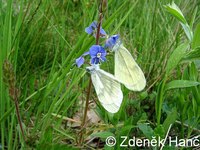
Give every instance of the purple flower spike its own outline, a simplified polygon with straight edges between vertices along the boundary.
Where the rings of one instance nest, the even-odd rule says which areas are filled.
[[[102,47],[98,45],[94,45],[90,48],[89,53],[91,57],[91,64],[100,64],[98,63],[102,62],[106,61],[106,52],[103,47]]]
[[[96,39],[96,34],[98,25],[96,21],[95,21],[91,23],[89,27],[85,28],[85,32],[89,34],[93,34],[93,35]],[[100,31],[100,37],[105,37],[106,35],[106,33],[102,28],[101,26]]]
[[[105,47],[106,48],[113,48],[113,47],[117,42],[119,38],[119,35],[114,35],[110,37],[106,40]]]
[[[85,60],[84,59],[81,55],[80,57],[76,59],[76,64],[78,67],[79,68],[82,66]]]

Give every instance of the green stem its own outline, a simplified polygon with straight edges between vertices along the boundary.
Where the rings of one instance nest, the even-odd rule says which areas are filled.
[[[165,92],[164,89],[166,82],[167,78],[165,76],[162,82],[161,82],[158,88],[158,94],[156,98],[156,111],[157,121],[157,125],[160,125],[161,116],[162,110],[162,108],[164,97],[163,97]]]

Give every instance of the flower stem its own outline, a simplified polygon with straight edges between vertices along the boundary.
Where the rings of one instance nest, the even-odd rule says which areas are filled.
[[[80,136],[79,143],[80,144],[82,145],[83,141],[83,131],[85,130],[83,130],[85,127],[87,115],[87,113],[89,105],[90,93],[91,93],[92,83],[91,77],[90,76],[89,82],[87,94],[85,106],[83,120],[81,126],[82,129],[81,130]],[[100,31],[101,26],[102,22],[103,16],[102,6],[103,0],[101,0],[99,10],[99,17],[97,29],[96,40],[96,45],[99,45]]]
[[[99,45],[100,31],[102,21],[103,15],[101,11],[99,15],[99,20],[97,29],[96,40],[96,45]]]
[[[87,94],[85,106],[83,120],[81,126],[82,129],[81,130],[79,142],[79,144],[82,144],[83,142],[83,130],[85,127],[86,120],[87,116],[87,112],[89,104],[89,100],[92,86],[92,81],[90,76],[89,82]]]

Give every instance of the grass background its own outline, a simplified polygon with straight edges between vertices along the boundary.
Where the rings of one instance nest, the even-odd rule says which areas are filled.
[[[65,117],[72,118],[76,115],[82,115],[88,82],[89,77],[84,68],[86,65],[79,69],[75,65],[75,59],[90,48],[89,47],[95,43],[95,39],[84,32],[85,28],[94,20],[98,19],[98,8],[96,0],[62,0],[58,1],[40,0],[36,1],[24,0],[0,0],[0,75],[1,79],[0,86],[0,149],[39,149],[50,148],[58,149],[81,148],[77,144],[80,131],[80,126],[72,127],[69,122]],[[104,16],[103,23],[103,27],[109,35],[120,34],[124,44],[134,57],[144,72],[147,80],[147,86],[143,92],[132,92],[123,87],[124,99],[121,109],[117,114],[113,115],[109,114],[100,106],[94,109],[101,121],[89,124],[86,126],[87,131],[84,135],[85,141],[80,145],[91,149],[96,147],[110,149],[104,145],[105,138],[109,135],[114,135],[120,142],[120,136],[125,135],[150,138],[153,136],[159,136],[164,137],[169,126],[169,124],[173,124],[170,134],[184,138],[199,134],[199,113],[200,89],[198,85],[199,77],[199,57],[198,53],[191,59],[185,58],[185,60],[175,66],[169,75],[166,72],[166,67],[169,59],[172,55],[174,51],[179,45],[188,41],[183,29],[177,19],[168,13],[164,6],[172,1],[168,0],[163,1],[159,0],[129,0],[119,1],[109,0],[107,11]],[[192,30],[197,32],[195,38],[197,42],[196,46],[189,46],[193,49],[198,48],[199,31],[197,27],[200,19],[199,1],[195,0],[191,1],[187,0],[175,0],[176,4],[179,6]],[[14,104],[9,95],[8,86],[3,80],[3,75],[6,79],[14,77],[15,87],[19,89],[20,96],[18,100],[20,105],[20,112],[27,138],[25,142],[22,138],[16,116]],[[5,76],[3,70],[3,64],[5,60],[9,60],[13,67],[14,73],[13,77]],[[113,59],[112,54],[108,56],[108,61],[102,65],[105,70],[112,73],[113,71]],[[174,86],[167,84],[168,88],[174,89],[164,92],[165,84],[176,79],[182,81],[181,86],[177,87],[178,83],[170,83]],[[195,81],[197,85],[187,86],[183,87],[183,80],[191,81]],[[98,100],[93,90],[91,101]],[[88,143],[86,143],[94,137],[99,137],[101,140],[97,138]],[[114,147],[119,149],[119,143]],[[160,109],[160,118],[158,113]],[[80,116],[78,121],[81,121]]]

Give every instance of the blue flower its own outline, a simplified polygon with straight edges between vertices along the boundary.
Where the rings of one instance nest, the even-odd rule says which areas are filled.
[[[80,57],[76,59],[76,65],[79,67],[77,68],[81,67],[81,66],[84,62],[85,61],[83,56],[80,56]]]
[[[119,38],[119,37],[118,33],[117,35],[114,35],[110,37],[106,40],[105,47],[106,48],[113,48],[113,47],[117,42]]]
[[[85,32],[89,34],[93,34],[94,37],[96,37],[96,34],[98,25],[96,21],[95,21],[91,23],[89,27],[85,28]],[[106,36],[106,32],[101,28],[103,27],[100,27],[100,37],[105,37]]]
[[[85,56],[89,54],[89,51],[86,52],[78,58],[76,60],[76,65],[80,68],[83,64],[85,60],[83,56]]]
[[[98,45],[94,45],[90,47],[92,48],[89,49],[89,53],[91,57],[91,64],[100,64],[98,63],[102,62],[106,61],[106,57],[104,56],[106,56],[106,52],[104,48]]]

